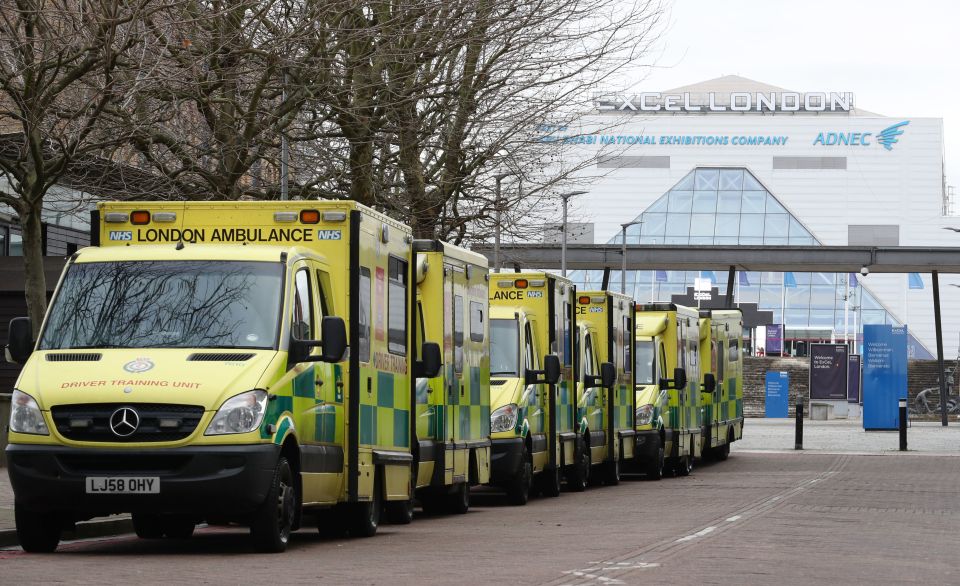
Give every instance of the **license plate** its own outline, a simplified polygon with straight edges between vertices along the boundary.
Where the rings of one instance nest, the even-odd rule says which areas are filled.
[[[86,477],[86,494],[159,494],[160,490],[160,484],[159,477]]]

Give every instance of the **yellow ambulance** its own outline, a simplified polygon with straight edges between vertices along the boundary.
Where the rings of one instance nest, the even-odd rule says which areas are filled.
[[[488,293],[488,266],[486,257],[443,242],[417,239],[413,244],[414,264],[417,271],[417,300],[413,310],[416,340],[438,344],[442,349],[442,369],[436,378],[417,377],[414,416],[415,437],[416,494],[425,511],[464,513],[469,509],[470,486],[490,482],[490,381]],[[398,510],[396,518],[402,522],[409,520],[408,511]],[[388,515],[393,519],[394,515],[388,506]]]
[[[577,323],[580,334],[578,338],[581,374],[578,378],[578,410],[579,432],[585,445],[590,483],[602,482],[613,485],[619,483],[621,462],[630,462],[634,456],[634,435],[633,420],[635,409],[633,354],[635,339],[633,328],[634,300],[628,296],[608,291],[578,292],[577,303]],[[574,490],[582,489],[581,478],[567,479]]]
[[[247,523],[259,551],[282,551],[304,514],[317,515],[320,532],[368,536],[376,533],[383,504],[411,499],[414,342],[410,314],[416,303],[410,229],[364,206],[345,201],[299,202],[136,202],[99,204],[92,220],[93,245],[70,256],[36,341],[28,317],[12,320],[8,354],[24,366],[13,395],[8,454],[19,540],[26,551],[53,551],[65,526],[93,516],[130,512],[139,537],[188,538],[199,521]],[[418,374],[435,377],[440,367],[440,348],[427,342],[419,349]]]
[[[688,475],[692,471],[694,457],[700,454],[702,407],[700,387],[699,314],[697,309],[665,303],[637,305],[635,330],[636,338],[636,411],[638,466],[649,478],[658,479],[666,472],[682,476]]]
[[[568,279],[541,272],[491,274],[489,286],[490,316],[491,433],[492,453],[490,483],[505,489],[509,502],[518,505],[526,504],[532,489],[552,497],[560,494],[561,475],[575,467],[579,440],[574,426],[576,353],[572,344],[575,334],[575,287]]]
[[[701,309],[700,314],[700,358],[702,375],[701,386],[703,404],[702,459],[727,460],[731,443],[742,438],[743,424],[743,368],[741,350],[743,323],[741,310],[737,309]]]

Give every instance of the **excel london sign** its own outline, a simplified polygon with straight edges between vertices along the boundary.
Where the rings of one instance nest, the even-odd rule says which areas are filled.
[[[788,112],[850,112],[854,107],[854,94],[849,92],[811,92],[807,93],[785,92],[725,92],[662,94],[654,91],[632,95],[603,96],[597,100],[597,108],[601,111],[626,113],[637,112]]]

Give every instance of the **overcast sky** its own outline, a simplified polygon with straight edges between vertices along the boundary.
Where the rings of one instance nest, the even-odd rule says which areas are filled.
[[[960,3],[952,0],[871,1],[807,0],[800,2],[781,0],[674,0],[658,52],[649,56],[656,65],[647,71],[647,77],[633,89],[640,91],[659,91],[731,74],[797,91],[854,92],[857,107],[875,113],[897,117],[938,117],[944,121],[947,184],[960,187]]]

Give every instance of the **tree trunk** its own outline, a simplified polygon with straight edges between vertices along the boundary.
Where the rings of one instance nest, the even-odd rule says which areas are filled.
[[[39,204],[32,206],[24,201],[24,205],[20,211],[19,218],[22,234],[23,255],[25,276],[25,293],[28,315],[31,320],[34,338],[38,337],[46,308],[46,281],[44,272],[41,209]]]

